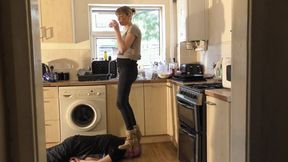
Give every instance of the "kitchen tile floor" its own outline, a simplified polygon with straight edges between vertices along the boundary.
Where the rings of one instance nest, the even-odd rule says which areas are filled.
[[[120,162],[179,162],[179,160],[177,158],[177,151],[173,144],[169,142],[164,142],[162,143],[156,143],[146,144],[142,144],[142,154],[140,157],[131,159],[126,159]]]

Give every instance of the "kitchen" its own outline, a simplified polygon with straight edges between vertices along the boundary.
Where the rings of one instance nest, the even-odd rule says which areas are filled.
[[[242,48],[246,46],[246,43],[243,43],[247,41],[247,38],[245,37],[245,34],[243,34],[243,26],[247,26],[248,22],[244,20],[248,20],[246,18],[248,14],[247,12],[233,12],[233,13],[237,13],[235,15],[232,16],[239,16],[237,19],[232,19],[235,20],[235,23],[238,25],[233,25],[233,33],[236,32],[237,38],[243,38],[241,39],[235,39],[235,42],[233,40],[232,45],[234,48],[232,48],[233,59],[232,62],[236,62],[236,64],[232,64],[237,66],[232,67],[237,70],[237,67],[240,69],[239,73],[233,73],[236,74],[232,76],[233,84],[238,83],[241,81],[235,80],[234,82],[233,77],[237,77],[237,74],[239,74],[238,77],[241,77],[238,79],[243,80],[243,76],[245,78],[247,71],[245,70],[246,68],[245,66],[246,59],[240,61],[243,55],[239,54],[239,51],[241,51]],[[236,124],[236,127],[233,127],[232,125],[232,148],[233,148],[233,144],[236,147],[236,150],[240,150],[241,153],[240,154],[232,150],[231,155],[235,157],[232,159],[232,161],[237,161],[238,159],[239,161],[244,161],[245,158],[245,138],[244,139],[242,135],[244,134],[244,138],[246,127],[245,127],[245,119],[243,124],[243,117],[245,118],[246,114],[245,114],[246,109],[241,111],[240,109],[232,109],[232,115],[234,114],[236,118],[232,118],[232,124]],[[30,117],[31,120],[28,120],[27,123],[24,122],[22,123],[17,122],[17,121],[13,120],[13,122],[10,122],[10,120],[6,121],[9,124],[17,126],[13,128],[18,128],[21,124],[23,127],[22,128],[27,128],[25,129],[26,131],[23,132],[18,132],[17,136],[15,133],[14,136],[16,136],[16,139],[14,146],[12,142],[10,146],[11,148],[16,148],[20,150],[22,149],[25,150],[24,146],[20,146],[18,147],[17,143],[19,144],[20,143],[18,137],[26,137],[28,140],[27,135],[25,132],[32,129],[33,126],[29,126],[29,121],[32,121],[32,119],[37,120],[37,118],[32,118],[31,114],[31,107],[34,107],[31,104],[28,103],[25,104],[25,102],[27,100],[27,98],[19,98],[17,97],[17,102],[18,103],[16,106],[12,99],[12,97],[9,99],[6,98],[3,99],[5,101],[11,104],[9,107],[11,107],[11,105],[15,105],[15,107],[11,108],[17,112],[18,115],[16,117],[19,117],[23,115],[27,117]],[[268,134],[266,134],[267,132],[261,132],[265,134],[265,136],[261,136],[257,138],[257,135],[259,135],[259,133],[255,130],[256,132],[253,132],[253,129],[249,129],[251,134],[248,134],[250,138],[247,138],[251,140],[250,138],[252,138],[253,140],[257,141],[257,145],[252,147],[253,146],[248,144],[249,148],[251,148],[250,153],[256,156],[247,155],[250,160],[254,158],[256,160],[253,161],[257,161],[257,157],[258,159],[262,159],[262,161],[267,161],[265,159],[264,160],[262,158],[265,157],[271,160],[270,161],[273,161],[272,156],[270,155],[259,155],[262,152],[266,152],[268,150],[271,151],[271,149],[273,150],[274,147],[268,148],[266,147],[267,150],[264,149],[264,147],[259,147],[263,145],[258,143],[261,140],[265,139],[265,137],[268,137]],[[243,91],[246,92],[245,90],[246,85],[248,83],[244,82],[244,85],[242,81],[242,84],[237,84],[237,86],[233,86],[232,91],[234,92],[234,89],[236,93],[232,93],[232,98],[233,98],[232,107],[235,108],[242,105],[244,107],[243,104],[246,105],[246,97],[240,98],[243,94]],[[253,94],[258,94],[255,96],[255,95],[250,96],[248,92],[248,97],[250,98],[249,103],[257,107],[263,107],[266,108],[266,106],[272,106],[267,99],[265,105],[259,105],[259,101],[262,100],[257,98],[257,96],[262,96],[261,91],[254,87],[255,86],[255,83],[254,82],[249,82],[249,85],[253,87],[250,87],[252,89]],[[34,57],[34,59],[31,58],[31,54],[30,57],[25,57],[20,55],[18,57],[17,60],[14,61],[19,62],[19,64],[14,64],[16,70],[24,66],[26,67],[26,64],[23,64],[23,61],[25,63],[25,61],[29,62],[29,59],[33,60],[38,59],[38,61],[35,62],[35,66],[37,66],[38,63],[38,67],[40,67],[41,58],[37,57],[37,55]],[[29,86],[26,87],[22,87],[22,89],[26,89],[27,91],[19,91],[17,85],[15,90],[11,89],[12,87],[14,87],[12,82],[8,84],[6,80],[3,80],[6,86],[9,87],[12,91],[10,91],[10,93],[7,93],[8,96],[12,96],[13,94],[17,92],[17,95],[14,96],[26,96],[26,95],[21,95],[26,93],[27,95],[30,96],[31,91],[28,90]],[[249,115],[253,115],[254,118],[250,118],[254,120],[256,120],[256,123],[251,123],[249,125],[254,126],[253,128],[257,128],[257,126],[261,126],[261,128],[266,128],[261,123],[257,122],[259,119],[261,119],[259,112],[262,112],[256,109],[250,110],[249,108],[247,111],[251,112],[252,114]],[[261,72],[258,74],[256,73],[256,71],[248,71],[251,72],[252,74],[256,74],[251,76],[253,78],[253,81],[257,80],[256,76],[258,76],[260,79],[258,79],[261,82],[264,81],[264,83],[257,82],[257,85],[259,86],[259,84],[264,86],[264,83],[268,83],[269,86],[271,83],[267,81],[267,82],[260,76],[263,75],[262,70],[260,71],[259,69],[257,72]],[[23,82],[24,81],[23,78],[27,78],[27,76],[24,75],[28,73],[18,73],[19,75],[15,75],[16,78],[12,77],[11,74],[10,75],[5,75],[5,77],[7,77],[12,80],[21,78],[21,82],[22,85],[30,85],[28,82]],[[268,46],[266,45],[262,47],[269,49],[269,47],[273,47],[273,46],[278,47],[276,48],[277,51],[283,50],[283,47],[285,46],[280,46],[283,45],[283,42],[270,42],[268,43]],[[270,6],[274,6],[274,4],[270,4],[269,2],[266,8],[262,6],[253,5],[253,12],[265,12],[265,9],[269,8]],[[270,114],[270,116],[264,116],[269,118],[277,119],[277,117],[283,119],[285,122],[286,120],[284,120],[285,118],[282,117],[281,113],[272,114],[269,111],[265,113]],[[38,136],[33,138],[34,142],[28,143],[29,142],[21,141],[22,144],[25,144],[25,147],[34,148],[31,144],[36,142],[37,144],[38,140],[35,141],[35,139],[39,138],[40,141],[41,141],[41,137]],[[234,6],[237,6],[234,8],[239,9],[241,5],[243,11],[243,5],[245,10],[247,10],[247,3],[244,2],[233,2],[237,4],[233,4]],[[258,58],[258,59],[252,59],[254,61],[262,61],[263,62],[267,61],[264,59],[265,58],[263,54],[261,55],[253,55],[252,58]],[[273,154],[278,156],[274,156],[274,159],[278,159],[278,160],[274,160],[274,161],[280,161],[279,159],[284,158],[281,152],[272,151]],[[259,18],[257,20],[253,19],[253,22],[257,23],[264,23],[266,19]],[[18,38],[21,38],[17,40],[19,41],[22,40],[25,41],[26,39],[25,35],[18,33]],[[280,67],[280,65],[285,65],[283,64],[283,59],[284,56],[278,57],[282,59],[278,59],[278,63]],[[268,124],[269,126],[271,126],[271,124],[277,123],[277,120],[270,121],[270,123],[267,123],[265,121],[263,121],[263,124]],[[275,64],[276,67],[271,67],[269,69],[267,69],[268,67],[263,67],[265,71],[265,69],[270,72],[272,69],[278,67],[278,65]],[[11,20],[12,22],[17,24],[17,23],[25,23],[22,20],[17,20],[17,23],[15,21],[13,21],[14,19]],[[280,38],[280,35],[275,34],[275,36],[269,35],[268,36],[272,38]],[[19,105],[27,107],[28,108],[24,110],[17,107],[17,105]],[[10,135],[13,135],[13,132],[16,131],[15,129],[6,129],[9,130]],[[257,32],[262,32],[262,30],[255,32],[252,38],[259,36]],[[273,80],[280,82],[280,83],[284,81],[277,78],[273,77]],[[14,114],[12,117],[11,114],[9,115],[9,112],[7,117],[8,119],[13,119],[13,117],[15,118]],[[257,65],[261,66],[262,64],[253,64],[252,69],[256,68],[257,69]],[[13,58],[4,55],[6,59],[5,60],[13,60]],[[39,134],[45,131],[37,127],[36,130],[39,131]],[[257,40],[254,39],[251,40],[255,41],[256,43],[254,44],[252,43],[252,46],[259,47],[257,46]],[[273,89],[272,87],[265,87],[268,88],[271,92],[275,92],[275,89]],[[279,108],[283,108],[283,105],[280,103],[278,104],[278,110]],[[276,135],[277,137],[281,137],[280,133],[277,133],[276,131],[274,135]],[[260,48],[256,48],[251,51],[257,53],[257,50],[259,50]],[[276,71],[273,71],[273,74],[275,74],[275,72],[279,72],[281,68],[277,68]],[[273,16],[277,15],[278,12],[269,13]],[[38,94],[38,95],[35,95],[35,92],[33,96],[35,96],[33,98],[39,98],[39,96],[42,96]],[[233,141],[233,135],[236,135],[237,140]],[[268,143],[266,142],[266,145],[274,146],[273,143]],[[273,28],[273,26],[269,24],[267,25],[267,28]],[[266,52],[270,50],[260,51],[263,52],[264,54],[268,54],[268,52]],[[273,142],[276,142],[275,146],[277,144],[280,144],[280,141],[277,140]],[[39,142],[40,147],[44,142],[42,137],[42,142]],[[265,94],[265,96],[273,97],[272,95]],[[279,129],[277,124],[272,126]],[[33,136],[32,130],[30,133],[27,133],[31,135],[30,137]],[[282,96],[277,95],[278,98],[277,99],[281,99]],[[254,26],[255,24],[252,25],[252,29],[257,28]],[[282,135],[285,135],[285,129],[284,132],[282,131]],[[19,157],[25,157],[25,156],[20,154]],[[33,68],[26,68],[33,71]],[[245,18],[241,19],[241,15],[243,17],[243,14]],[[285,13],[286,11],[283,10],[279,10]],[[267,74],[266,79],[270,78]],[[39,47],[33,47],[39,50]],[[277,54],[282,52],[279,52],[274,55],[279,56]],[[1,11],[9,10],[9,8]],[[272,19],[269,19],[269,21],[274,21]],[[40,106],[41,104],[35,107],[42,107]],[[36,91],[36,94],[41,93]],[[32,20],[33,20],[33,14],[32,14]],[[245,50],[241,52],[247,53],[245,52]],[[274,95],[279,93],[273,93]],[[38,122],[41,125],[41,121]],[[271,142],[269,138],[268,142]],[[281,145],[277,146],[281,148]],[[235,42],[237,42],[237,44],[234,44]],[[40,73],[40,71],[38,70],[38,73]],[[37,111],[42,111],[37,109]],[[254,152],[258,150],[259,152]],[[236,122],[233,122],[234,119]],[[11,158],[11,155],[8,157]],[[41,156],[38,157],[41,159]],[[15,7],[19,7],[19,6],[15,6]],[[241,41],[246,40],[244,42]],[[3,49],[7,49],[7,47]],[[27,49],[27,47],[23,49]],[[235,48],[237,49],[235,52]],[[281,109],[285,111],[285,109]],[[242,131],[238,131],[242,129]],[[25,158],[30,159],[28,157]],[[282,25],[285,26],[285,24]],[[4,36],[7,36],[4,34]],[[4,87],[1,87],[1,89]],[[246,96],[246,93],[244,93]],[[255,111],[255,113],[252,113]],[[277,114],[277,117],[275,115]],[[44,125],[43,121],[42,123]],[[44,148],[45,146],[42,146]],[[42,154],[39,152],[39,154]],[[20,159],[18,161],[21,161]],[[6,52],[4,51],[5,54]],[[255,114],[257,112],[257,114]],[[9,153],[9,151],[7,151]]]
[[[75,1],[73,5],[75,6],[73,11],[75,15],[73,18],[75,23],[74,29],[75,27],[74,39],[83,38],[86,34],[86,39],[77,43],[69,43],[71,40],[71,36],[67,44],[65,40],[63,44],[62,41],[58,36],[58,40],[53,40],[53,38],[49,39],[42,39],[41,47],[42,61],[50,66],[53,65],[54,67],[54,71],[58,72],[62,72],[63,70],[67,70],[64,66],[69,67],[73,67],[73,69],[68,69],[71,77],[71,82],[67,83],[56,82],[54,85],[60,87],[71,86],[73,85],[80,90],[84,90],[76,85],[98,85],[92,82],[86,83],[80,82],[82,83],[72,83],[72,81],[77,79],[76,71],[81,68],[86,71],[89,64],[90,60],[95,60],[95,58],[99,58],[103,57],[102,51],[96,55],[99,49],[93,49],[93,47],[101,45],[94,45],[93,42],[99,42],[99,38],[94,38],[93,31],[97,27],[89,26],[92,31],[88,32],[89,28],[82,24],[90,24],[87,19],[89,18],[91,22],[96,22],[98,12],[104,17],[106,14],[108,18],[109,17],[107,13],[109,10],[107,4],[102,4],[102,6],[94,6],[90,4],[90,7],[95,7],[87,11],[80,14],[79,10],[82,11],[88,6],[88,3],[86,5],[82,3],[84,2]],[[181,36],[178,41],[181,42],[186,40],[184,36],[187,31],[187,41],[188,40],[195,39],[207,39],[207,31],[203,31],[200,29],[207,29],[212,33],[213,37],[209,38],[210,43],[208,48],[211,49],[209,54],[202,50],[199,54],[192,50],[186,50],[187,54],[183,53],[186,49],[182,50],[182,54],[178,55],[177,58],[178,64],[190,63],[199,62],[198,58],[206,61],[205,69],[206,73],[213,73],[213,62],[219,61],[221,57],[221,52],[231,56],[231,41],[231,19],[231,5],[233,5],[229,2],[225,4],[227,9],[225,11],[227,14],[226,18],[227,20],[226,25],[228,30],[224,31],[225,26],[219,26],[218,28],[214,28],[208,29],[207,25],[208,21],[207,13],[205,13],[205,8],[207,4],[201,3],[197,1],[199,3],[199,7],[194,7],[197,12],[202,13],[199,17],[194,17],[196,23],[200,22],[203,23],[198,26],[194,25],[193,17],[189,17],[190,21],[186,23],[190,25],[187,30],[184,27],[184,31],[181,26],[187,25],[179,20],[178,27],[180,31],[185,33],[170,32],[172,28],[178,28],[175,26],[163,25],[163,29],[159,31],[166,31],[166,34],[159,34],[162,35],[166,35],[164,40],[167,42],[163,42],[164,46],[160,43],[160,52],[165,53],[168,53],[168,56],[162,56],[153,60],[153,57],[150,57],[149,61],[153,62],[158,60],[162,58],[166,58],[166,62],[170,62],[168,61],[173,59],[170,58],[177,56],[169,56],[174,55],[174,51],[178,50],[176,46],[170,47],[168,45],[175,40],[171,39],[175,34]],[[165,102],[172,100],[172,97],[165,98],[163,102],[159,102],[157,106],[153,103],[157,103],[157,101],[152,99],[153,97],[148,98],[153,94],[157,94],[154,96],[165,96],[167,92],[173,91],[172,90],[167,90],[165,83],[154,83],[152,80],[151,84],[146,83],[142,83],[139,81],[137,81],[132,88],[131,97],[132,107],[134,107],[135,114],[140,127],[145,136],[150,136],[157,135],[160,140],[159,136],[163,136],[163,140],[168,137],[163,135],[167,134],[172,137],[176,147],[178,142],[177,124],[179,123],[175,122],[173,125],[172,121],[177,121],[177,118],[174,114],[175,114],[176,110],[172,108],[166,110],[165,107],[168,107]],[[108,128],[107,132],[117,135],[124,136],[125,134],[124,128],[123,130],[124,125],[122,121],[115,105],[116,101],[114,95],[117,88],[115,84],[111,84],[107,83],[106,86],[106,93],[107,97],[106,99],[107,109],[106,113],[107,114],[107,128]],[[178,1],[179,4],[175,3],[172,3],[168,1],[163,1],[160,5],[154,4],[148,7],[147,5],[152,2],[146,1],[146,8],[149,7],[150,11],[153,8],[160,8],[160,12],[162,11],[161,15],[175,15],[175,18],[180,17],[186,17],[180,14],[186,14],[181,12],[186,12],[184,9],[186,8],[180,9],[181,5],[186,7],[188,4],[183,4],[189,2],[189,7],[190,6],[193,7],[193,1]],[[60,18],[61,13],[56,12],[56,9],[51,13],[44,13],[50,11],[46,9],[44,5],[48,5],[53,6],[53,4],[45,4],[45,1],[40,1],[41,17],[41,25],[46,27],[53,26],[48,24],[47,16],[50,16],[56,19],[52,13],[57,14]],[[223,3],[215,4],[211,0],[210,5],[206,7],[211,8],[211,20],[214,20],[214,17],[222,17],[224,11],[220,12],[216,10],[216,12],[214,8],[218,8]],[[46,131],[46,137],[49,137],[48,142],[50,146],[58,142],[63,140],[66,136],[67,130],[60,129],[60,134],[57,139],[52,140],[53,135],[50,139],[49,133],[50,132]],[[62,99],[59,99],[59,105],[60,113],[58,118],[62,119],[64,115],[65,117],[64,109],[62,105]],[[54,137],[58,129],[60,128],[53,128],[51,127],[46,129],[53,133]],[[165,24],[170,24],[177,21],[175,19],[174,21],[172,16],[169,20],[165,19]],[[150,51],[146,54],[144,49],[142,53],[142,60],[148,60],[144,57],[152,52]],[[53,87],[53,83],[46,83],[45,91],[48,92],[49,91],[48,87],[50,86]],[[45,121],[49,123],[53,121],[53,122],[57,121],[57,118],[50,118],[46,121],[47,120],[45,117]],[[59,32],[56,31],[57,24],[55,24],[55,30],[54,32],[55,38],[57,33],[62,33],[66,31],[69,31],[68,28],[65,31]],[[149,69],[144,68],[146,77],[150,80],[148,73]],[[112,59],[115,58],[109,51],[113,51],[106,48],[109,56],[112,56]],[[159,114],[157,113],[163,114],[167,114],[167,116],[156,116],[152,114]],[[61,127],[67,127],[65,123],[60,120]],[[167,8],[171,8],[172,5],[175,9],[175,11],[171,10],[164,10]],[[45,98],[45,92],[44,93],[44,101],[48,103],[49,98]],[[99,7],[106,8],[105,13],[100,12],[102,9]],[[90,10],[94,11],[91,14],[91,18],[87,14]],[[141,65],[146,67],[150,64],[145,62]],[[59,88],[59,98],[62,98],[62,93]],[[46,111],[57,106],[49,106],[52,108],[47,108],[44,106]],[[93,133],[90,129],[90,134],[97,133],[96,128]],[[173,14],[174,11],[176,13],[178,10],[183,10],[177,14]],[[110,22],[103,23],[104,19],[100,22],[107,25]],[[196,12],[190,8],[189,12]],[[91,33],[90,40],[94,41],[89,41],[89,37],[89,33]],[[78,32],[77,31],[78,28],[81,28],[82,30]],[[101,33],[99,32],[94,35],[101,35]],[[216,24],[213,21],[208,24]],[[209,59],[212,55],[214,60]],[[168,86],[173,87],[176,85],[168,85]],[[68,5],[59,5],[62,6],[69,6],[69,2]],[[112,11],[110,15],[115,15]],[[143,34],[145,34],[145,29],[143,29]],[[153,107],[159,107],[157,109],[153,109]],[[86,19],[82,19],[84,17],[89,17]],[[202,19],[206,21],[198,21]],[[49,31],[47,28],[47,36]],[[69,63],[73,65],[65,65]],[[168,49],[167,52],[165,52],[165,49]],[[176,92],[173,92],[175,97]],[[96,17],[94,21],[92,18]],[[221,32],[224,33],[222,37]],[[220,50],[227,50],[223,52]],[[95,53],[96,57],[92,54]],[[136,6],[136,8],[142,6]],[[193,14],[188,13],[187,14],[191,15]],[[199,32],[194,32],[193,30],[197,31]],[[142,43],[145,43],[144,39]],[[91,55],[92,59],[89,59]],[[51,131],[52,128],[55,131]],[[82,22],[79,23],[80,19]],[[198,8],[203,8],[199,10]],[[94,14],[95,12],[95,16],[92,16]],[[58,20],[53,20],[56,22]],[[169,47],[171,50],[169,52]],[[92,71],[94,69],[92,66]],[[137,93],[138,95],[133,95]],[[134,96],[139,96],[135,98]],[[220,11],[222,8],[220,7]],[[149,41],[150,43],[153,41]],[[153,121],[157,121],[156,123]],[[119,131],[119,127],[121,128]],[[77,18],[80,17],[81,19]],[[107,3],[107,1],[104,2]],[[166,16],[164,17],[170,17]],[[224,25],[224,19],[223,22]],[[145,35],[142,36],[145,37]],[[68,90],[68,88],[65,89]],[[57,96],[54,97],[57,98]],[[162,19],[164,18],[159,18]],[[102,29],[97,29],[100,30]],[[76,41],[78,40],[73,40]],[[178,88],[173,88],[176,89]],[[169,103],[172,104],[174,103]]]

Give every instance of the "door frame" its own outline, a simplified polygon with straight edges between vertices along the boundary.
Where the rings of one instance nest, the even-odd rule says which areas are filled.
[[[0,105],[1,117],[6,117],[0,119],[5,121],[5,125],[2,124],[0,135],[0,141],[6,141],[0,144],[0,150],[3,150],[4,155],[0,161],[19,162],[42,162],[46,161],[44,114],[43,103],[43,96],[41,75],[41,64],[39,26],[38,5],[38,0],[9,0],[9,1],[0,1],[1,31],[0,29],[1,41],[0,49],[1,57],[0,72],[1,78],[0,95],[1,103]]]

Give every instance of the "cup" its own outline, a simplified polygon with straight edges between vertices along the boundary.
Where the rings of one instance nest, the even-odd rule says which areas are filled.
[[[64,72],[66,73],[63,73],[63,80],[69,80],[70,78],[70,74],[68,72]]]

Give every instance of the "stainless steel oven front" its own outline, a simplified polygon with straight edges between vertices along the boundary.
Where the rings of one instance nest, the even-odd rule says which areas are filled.
[[[180,162],[199,162],[200,156],[199,158],[199,153],[200,149],[199,146],[200,138],[199,134],[195,133],[188,129],[187,128],[184,124],[180,124],[179,131],[179,150],[178,155],[179,153],[179,158]]]
[[[180,162],[201,162],[201,154],[202,148],[201,143],[202,145],[201,139],[202,139],[201,108],[196,104],[184,98],[180,95],[178,95],[177,98],[178,117],[179,123],[179,148],[178,153]]]
[[[177,96],[177,101],[178,115],[178,119],[190,127],[193,131],[198,132],[202,130],[201,127],[201,109],[194,103],[193,102],[186,99],[182,97]]]

